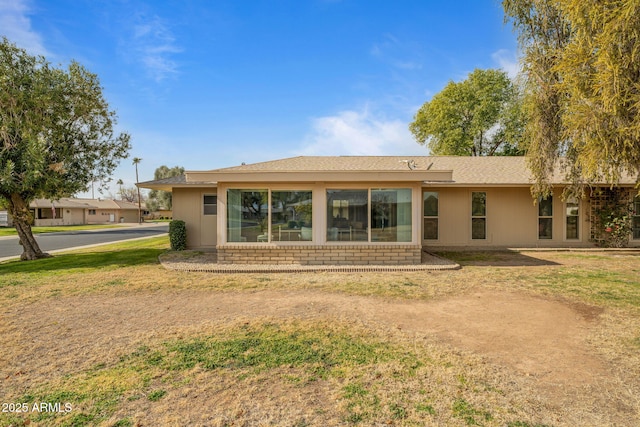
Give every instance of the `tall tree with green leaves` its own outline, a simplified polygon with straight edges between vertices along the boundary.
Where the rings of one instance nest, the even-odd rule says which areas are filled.
[[[115,135],[114,128],[116,117],[104,98],[98,78],[76,62],[71,62],[67,69],[54,68],[42,56],[34,57],[3,38],[0,44],[0,202],[7,207],[18,233],[23,250],[22,260],[31,260],[47,256],[40,248],[32,233],[31,226],[33,219],[29,209],[29,203],[36,198],[45,198],[53,200],[87,190],[92,180],[105,181],[123,158],[127,157],[131,138],[125,133]]]
[[[523,123],[518,89],[504,71],[493,69],[484,70],[476,69],[464,81],[456,82],[450,81],[443,90],[435,95],[419,109],[409,127],[418,143],[427,145],[433,155],[487,156],[500,155],[522,155],[520,144]]]
[[[567,191],[581,196],[585,183],[605,181],[615,185],[625,172],[640,178],[640,3],[636,0],[604,0],[594,1],[572,0],[504,0],[503,5],[507,20],[512,22],[519,37],[526,79],[525,94],[525,108],[527,119],[525,138],[528,144],[528,162],[536,181],[532,191],[536,195],[547,195],[551,188],[549,179],[556,165],[561,164],[572,184]]]
[[[161,208],[172,210],[172,193],[160,190],[151,190],[149,193],[146,204],[147,208],[151,211],[156,211]],[[177,166],[170,168],[165,165],[163,165],[155,169],[154,176],[154,180],[169,178],[179,176],[184,174],[184,168]]]

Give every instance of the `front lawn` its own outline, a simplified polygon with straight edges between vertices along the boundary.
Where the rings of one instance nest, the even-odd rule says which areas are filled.
[[[173,272],[162,268],[157,257],[168,248],[167,236],[88,249],[31,262],[10,261],[0,264],[0,305],[2,309],[0,360],[3,403],[18,403],[29,409],[26,413],[0,412],[0,426],[22,425],[86,425],[130,426],[139,425],[438,425],[531,426],[556,425],[638,425],[640,415],[640,255],[631,253],[446,253],[464,266],[458,271],[396,273],[222,274]],[[480,337],[468,336],[460,341],[455,337],[467,333],[458,325],[484,322],[506,310],[505,301],[523,301],[522,317],[505,317],[494,326],[501,329],[544,313],[530,312],[533,306],[575,312],[576,335],[547,349],[553,360],[586,360],[564,371],[554,366],[530,367],[545,360],[543,352],[516,360],[484,343],[485,353],[472,344]],[[494,306],[476,306],[473,300],[488,295],[511,295]],[[42,403],[70,404],[71,411],[34,411]],[[527,345],[544,350],[544,335],[535,343],[513,342],[513,349]],[[558,372],[561,377],[550,377],[544,372]]]

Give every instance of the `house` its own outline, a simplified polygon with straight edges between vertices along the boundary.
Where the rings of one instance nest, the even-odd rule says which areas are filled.
[[[74,225],[128,222],[138,222],[138,205],[133,203],[117,200],[91,199],[61,198],[59,200],[37,199],[31,202],[29,206],[34,219],[34,225],[39,226]]]
[[[524,157],[447,157],[350,156],[328,157],[303,156],[206,171],[188,171],[182,176],[140,183],[141,187],[173,192],[173,218],[186,221],[188,249],[217,249],[219,263],[381,264],[403,264],[420,263],[422,248],[589,247],[604,236],[598,212],[614,197],[636,205],[629,246],[640,247],[640,199],[635,197],[634,180],[627,177],[615,191],[605,184],[588,188],[584,199],[561,200],[562,190],[567,184],[559,173],[551,179],[554,186],[552,197],[534,202],[530,192],[532,179]]]

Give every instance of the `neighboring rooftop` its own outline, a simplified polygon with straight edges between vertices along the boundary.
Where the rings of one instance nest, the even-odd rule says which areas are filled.
[[[94,209],[138,209],[138,205],[127,201],[106,199],[87,199],[65,198],[61,198],[57,200],[41,199],[36,199],[29,204],[30,208],[51,208],[53,204],[57,208],[71,208]]]

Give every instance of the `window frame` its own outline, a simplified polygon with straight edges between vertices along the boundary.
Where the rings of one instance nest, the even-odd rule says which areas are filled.
[[[565,201],[564,206],[564,241],[580,241],[581,231],[580,221],[581,219],[581,203],[579,199],[570,198]],[[568,222],[569,218],[576,218],[576,237],[568,237],[569,226]],[[574,205],[577,210],[577,215],[568,215],[568,210],[570,209],[570,205]]]
[[[471,204],[471,232],[470,234],[471,240],[482,240],[487,241],[487,227],[487,191],[472,191],[470,200]],[[483,213],[482,215],[474,214],[474,194],[484,194]],[[474,237],[474,220],[482,220],[484,225],[483,228],[483,237]]]
[[[325,198],[325,205],[326,217],[324,218],[325,234],[325,244],[360,244],[364,245],[379,244],[412,244],[414,241],[414,202],[415,188],[406,186],[386,186],[382,187],[376,186],[328,186],[323,189]],[[410,225],[409,240],[394,240],[390,241],[378,240],[373,240],[372,225],[373,216],[372,212],[373,206],[372,193],[379,191],[399,191],[402,190],[408,190],[410,195],[409,199]],[[336,236],[330,236],[335,226],[330,227],[330,218],[335,218],[332,213],[329,213],[329,192],[336,192],[340,191],[349,192],[366,192],[366,239],[360,240],[354,240],[350,226],[349,237],[347,240],[343,240],[340,235]]]
[[[278,240],[274,239],[275,230],[272,223],[273,219],[272,212],[272,192],[306,192],[311,193],[311,211],[309,214],[313,222],[313,189],[305,186],[292,188],[288,187],[262,187],[258,186],[246,187],[234,187],[228,187],[223,190],[225,194],[225,208],[224,221],[226,232],[224,244],[260,245],[271,244],[312,244],[316,242],[312,227],[311,240]],[[266,192],[266,202],[267,208],[265,222],[266,220],[266,229],[262,234],[258,235],[257,241],[230,241],[229,212],[231,206],[229,199],[229,191],[250,192]],[[240,237],[242,237],[242,228],[240,228]],[[259,238],[264,235],[264,238]]]
[[[422,239],[425,241],[439,241],[439,191],[434,191],[422,190],[422,210],[423,226]],[[427,212],[425,208],[426,204],[426,198],[427,194],[431,194],[435,195],[435,200],[436,202],[435,207],[436,215],[427,215]],[[431,221],[435,221],[435,238],[431,237],[426,237],[426,231],[427,229],[426,224],[428,220]]]
[[[632,209],[631,222],[632,220],[631,227],[632,227],[631,234],[631,239],[636,241],[640,240],[640,195],[635,195],[632,200]]]
[[[291,243],[308,242],[313,242],[313,191],[310,189],[277,189],[269,188],[269,209],[268,213],[269,229],[269,243],[278,243],[287,242]],[[305,205],[310,207],[309,212],[304,212],[304,207],[294,214],[305,218],[294,220],[288,222],[295,221],[300,228],[288,229],[282,230],[281,225],[274,223],[274,202],[283,200],[279,198],[274,200],[273,193],[309,193],[309,198],[304,200],[310,200],[312,203]],[[294,230],[294,235],[297,235],[297,239],[291,239],[291,230]],[[277,233],[278,238],[274,239]],[[285,235],[285,240],[282,239]],[[277,231],[275,227],[278,227]]]
[[[538,199],[538,240],[542,240],[546,241],[549,240],[553,240],[553,196],[549,194],[548,198],[544,198],[540,197]],[[549,237],[541,237],[541,229],[542,220],[545,220],[545,222],[549,222],[549,228],[550,233]],[[549,215],[544,215],[542,201],[549,202],[549,208],[550,210]]]
[[[217,202],[218,198],[217,194],[204,194],[202,195],[203,207],[203,216],[217,216]],[[214,197],[215,199],[215,203],[207,203],[206,200],[209,197]],[[213,207],[214,209],[214,213],[208,213],[207,211],[207,207]]]

